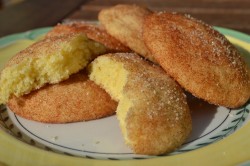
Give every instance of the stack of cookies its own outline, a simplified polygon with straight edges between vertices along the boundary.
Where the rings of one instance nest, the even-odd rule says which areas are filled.
[[[248,101],[250,94],[250,75],[246,64],[237,50],[224,36],[207,24],[188,15],[165,12],[153,12],[148,9],[134,5],[119,5],[101,10],[98,17],[101,25],[79,22],[57,25],[40,41],[20,52],[7,63],[0,76],[0,103],[6,103],[13,112],[25,118],[42,122],[55,123],[65,123],[98,119],[116,113],[126,144],[137,154],[157,155],[173,151],[182,145],[191,133],[192,127],[192,119],[184,91],[188,91],[195,96],[213,104],[233,108],[240,107]]]

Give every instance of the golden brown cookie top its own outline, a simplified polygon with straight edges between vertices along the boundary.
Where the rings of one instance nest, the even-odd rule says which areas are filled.
[[[117,103],[111,99],[111,98],[106,92],[93,82],[89,80],[87,75],[85,71],[82,71],[72,75],[66,80],[57,84],[47,85],[38,90],[32,92],[26,95],[19,97],[12,96],[12,97],[7,104],[11,111],[25,118],[41,122],[50,123],[66,123],[71,122],[84,121],[96,119],[108,116],[114,114],[116,109]]]
[[[117,5],[112,7],[101,10],[98,16],[98,18],[101,23],[105,28],[108,33],[117,39],[132,50],[148,59],[152,61],[154,61],[153,57],[150,54],[144,43],[142,38],[143,22],[145,16],[152,13],[149,9],[135,5]]]
[[[52,29],[52,30],[47,33],[45,37],[50,37],[59,36],[65,34],[77,32],[77,33],[82,32],[80,33],[84,33],[88,36],[87,37],[102,44],[107,47],[108,51],[111,52],[129,52],[131,51],[128,47],[124,46],[121,42],[117,40],[106,32],[104,28],[97,24],[93,24],[79,21],[78,22],[74,22],[66,24],[59,24]]]
[[[250,93],[250,80],[246,65],[241,56],[234,46],[221,34],[210,26],[188,15],[183,15],[175,13],[160,12],[147,16],[144,23],[144,29],[143,36],[146,45],[159,64],[183,87],[194,95],[214,104],[230,107],[238,107],[244,104],[249,99]]]

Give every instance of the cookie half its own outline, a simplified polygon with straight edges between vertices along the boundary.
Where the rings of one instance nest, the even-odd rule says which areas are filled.
[[[181,146],[190,134],[192,127],[192,122],[190,112],[187,104],[185,95],[179,85],[171,78],[158,66],[153,65],[135,54],[115,53],[117,54],[108,54],[100,56],[89,65],[90,79],[103,88],[109,93],[114,100],[118,101],[117,116],[126,143],[136,154],[143,154],[156,155],[170,152]]]
[[[102,53],[106,52],[106,48],[101,44],[88,39],[86,35],[81,33],[73,33],[69,34],[47,38],[33,44],[27,48],[15,55],[6,65],[1,72],[0,77],[0,103],[6,103],[10,96],[14,95],[18,97],[22,95],[27,94],[34,90],[38,89],[48,83],[52,84],[57,83],[66,79],[72,74],[76,73],[85,67],[93,58]]]

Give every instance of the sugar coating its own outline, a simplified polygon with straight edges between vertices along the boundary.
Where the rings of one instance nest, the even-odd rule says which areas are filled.
[[[77,32],[85,33],[87,36],[89,38],[102,44],[107,48],[107,52],[130,52],[131,50],[127,47],[125,46],[119,41],[107,33],[104,28],[96,24],[87,23],[82,21],[77,21],[79,22],[73,22],[66,24],[59,24],[46,34],[46,37],[50,37],[55,36],[62,35],[70,33]]]
[[[152,13],[153,12],[148,9],[140,6],[134,5],[120,4],[115,6],[101,10],[99,13],[98,18],[99,20],[106,30],[106,31],[132,50],[144,57],[154,62],[156,62],[155,61],[148,49],[146,47],[143,41],[142,36],[143,25],[144,17]]]
[[[101,88],[92,81],[89,80],[86,71],[80,71],[79,73],[73,74],[66,80],[56,84],[50,84],[43,87],[38,90],[33,91],[26,95],[18,97],[12,96],[9,100],[7,104],[11,111],[18,115],[27,119],[47,123],[65,123],[91,120],[105,117],[114,114],[117,106],[117,103],[111,99],[111,97]]]
[[[233,108],[238,107],[246,103],[250,96],[250,83],[249,72],[246,64],[237,50],[224,36],[207,24],[202,21],[196,19],[189,15],[184,15],[176,13],[163,12],[159,12],[146,17],[144,23],[143,37],[146,45],[159,64],[163,67],[165,71],[175,79],[181,86],[194,95],[207,101],[213,104],[220,105]]]

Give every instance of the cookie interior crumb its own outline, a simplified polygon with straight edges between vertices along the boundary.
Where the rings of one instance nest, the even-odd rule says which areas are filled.
[[[62,44],[57,45],[56,49],[52,52],[46,51],[46,48],[42,47],[36,47],[36,49],[44,49],[36,51],[44,55],[34,56],[26,56],[18,63],[7,66],[3,69],[1,73],[0,84],[0,103],[6,103],[11,95],[20,96],[28,93],[33,90],[38,89],[47,83],[57,83],[68,78],[72,74],[77,72],[81,69],[85,67],[91,59],[93,54],[103,53],[105,51],[105,47],[98,43],[88,39],[84,34],[77,34],[71,38],[66,42],[62,42]],[[28,54],[33,54],[32,50],[30,50],[25,52]],[[50,39],[45,39],[48,43]],[[53,44],[54,40],[50,43]]]
[[[117,117],[120,122],[120,126],[124,135],[128,135],[126,133],[125,121],[126,115],[129,110],[130,107],[132,107],[132,103],[129,99],[123,92],[124,86],[126,85],[127,81],[128,71],[124,68],[122,63],[121,62],[117,62],[107,57],[99,57],[89,68],[89,72],[91,73],[89,76],[91,80],[92,80],[96,83],[104,88],[111,96],[114,100],[119,101],[119,103],[116,111],[118,116]],[[111,77],[107,74],[112,74],[112,77]],[[125,136],[125,140],[128,141],[128,138],[127,140]]]

